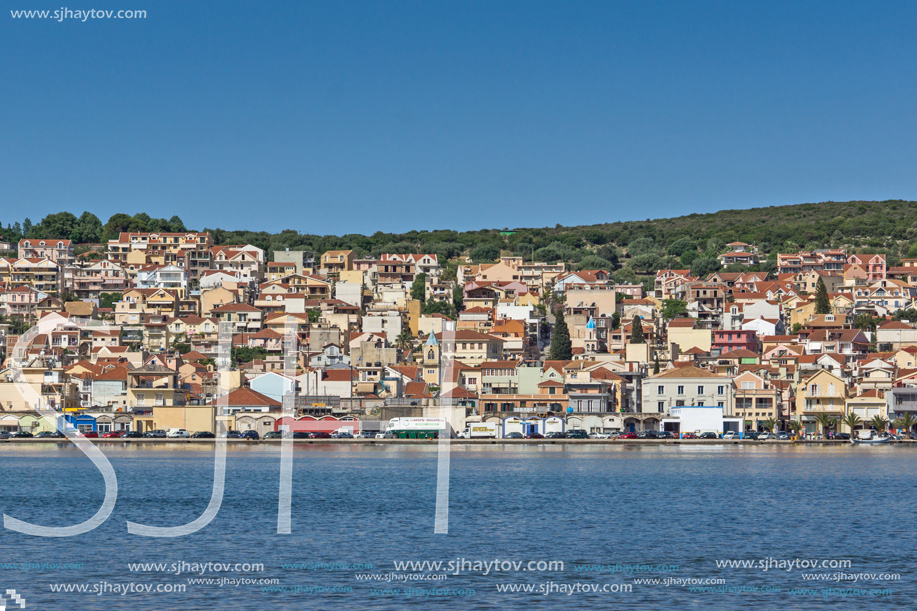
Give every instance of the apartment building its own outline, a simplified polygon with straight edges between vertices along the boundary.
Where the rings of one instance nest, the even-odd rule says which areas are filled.
[[[21,239],[18,244],[18,258],[23,259],[47,259],[61,266],[72,265],[75,259],[73,243],[68,239]]]

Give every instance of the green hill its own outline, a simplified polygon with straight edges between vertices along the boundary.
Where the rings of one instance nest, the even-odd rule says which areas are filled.
[[[385,252],[432,252],[447,260],[466,255],[478,262],[494,261],[500,254],[522,256],[527,260],[568,261],[574,269],[610,268],[618,281],[635,280],[667,267],[687,267],[701,273],[719,268],[714,258],[725,250],[726,242],[741,241],[757,245],[765,262],[762,267],[772,266],[776,253],[818,248],[843,247],[853,251],[885,252],[893,265],[901,256],[917,256],[917,202],[892,200],[879,202],[827,202],[689,214],[681,217],[641,221],[615,222],[584,226],[540,228],[489,229],[463,232],[443,230],[390,233],[378,232],[370,236],[355,234],[318,236],[287,230],[277,233],[209,228],[217,244],[250,243],[270,251],[288,248],[311,250],[317,254],[332,249],[354,249],[359,256],[376,256]],[[105,240],[121,231],[185,231],[181,218],[157,219],[145,214],[112,216],[104,226],[88,211],[78,218],[69,212],[50,215],[36,225],[24,221],[7,227],[7,236],[15,241],[25,233],[30,237],[68,237],[81,242]]]

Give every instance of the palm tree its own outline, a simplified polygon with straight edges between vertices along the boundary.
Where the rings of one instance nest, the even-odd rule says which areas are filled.
[[[803,424],[799,421],[795,420],[791,420],[786,423],[787,428],[793,432],[794,436],[798,438],[800,434],[803,429]]]
[[[410,347],[413,339],[409,331],[405,330],[398,335],[396,339],[396,347],[401,351],[403,351]]]
[[[837,421],[835,417],[827,413],[819,413],[816,417],[816,423],[821,427],[822,431],[822,435],[827,439],[828,430],[834,428]]]
[[[774,430],[777,425],[778,421],[774,418],[771,417],[763,421],[761,424],[769,433],[773,434]]]
[[[855,436],[854,435],[854,429],[862,423],[861,419],[855,412],[850,412],[844,417],[842,421],[850,430],[851,437]]]
[[[883,416],[877,415],[870,421],[870,425],[875,428],[878,433],[881,434],[888,428],[889,420]]]
[[[917,425],[917,418],[910,412],[905,412],[894,421],[896,428],[905,430],[907,435],[910,436],[911,430],[916,423]]]

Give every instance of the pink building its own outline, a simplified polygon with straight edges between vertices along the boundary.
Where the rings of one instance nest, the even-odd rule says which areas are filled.
[[[743,349],[758,353],[757,336],[755,330],[714,330],[712,347],[713,351],[718,351],[721,355],[736,350]]]

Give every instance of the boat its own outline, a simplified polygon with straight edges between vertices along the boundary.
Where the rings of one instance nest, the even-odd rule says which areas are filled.
[[[890,442],[890,437],[886,436],[876,436],[873,434],[868,437],[860,438],[855,438],[851,439],[851,442],[857,444],[873,445],[880,444],[886,444]]]

